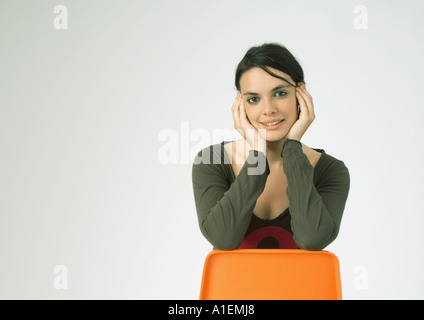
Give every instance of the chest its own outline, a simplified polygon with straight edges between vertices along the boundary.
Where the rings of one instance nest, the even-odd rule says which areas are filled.
[[[271,169],[267,179],[265,187],[262,193],[257,200],[253,212],[259,218],[267,220],[273,219],[277,217],[289,207],[289,200],[286,193],[287,183],[286,176],[282,168],[276,169]],[[231,165],[235,176],[237,177],[242,168],[245,161],[244,157],[239,158],[233,153]],[[226,148],[227,153],[231,154],[231,150]],[[227,148],[227,145],[223,146]]]
[[[256,216],[262,219],[268,220],[276,218],[288,208],[290,203],[286,193],[288,184],[283,168],[277,169],[270,168],[270,173],[267,178],[266,185],[262,193],[257,200],[253,212]],[[225,144],[224,147],[225,151],[231,160],[232,169],[236,177],[237,177],[243,166],[247,156],[246,150],[243,146],[243,140]],[[314,169],[322,155],[322,154],[302,144],[302,149]]]
[[[268,220],[276,218],[289,207],[289,200],[286,193],[287,185],[287,181],[284,172],[279,172],[277,173],[272,173],[268,176],[264,191],[262,193],[257,200],[254,208],[253,213],[260,218]]]

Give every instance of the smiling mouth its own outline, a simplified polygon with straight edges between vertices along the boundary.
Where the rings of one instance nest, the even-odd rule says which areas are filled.
[[[280,121],[276,121],[268,123],[262,123],[266,126],[273,126],[282,122],[284,120],[278,120]]]
[[[283,118],[282,120],[266,123],[261,122],[262,128],[269,131],[276,130],[280,127],[281,123],[285,120]]]

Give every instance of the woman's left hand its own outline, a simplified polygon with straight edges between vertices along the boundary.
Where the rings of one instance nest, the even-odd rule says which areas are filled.
[[[300,111],[298,120],[294,123],[286,137],[287,139],[291,139],[300,141],[302,137],[315,118],[314,107],[312,98],[308,91],[307,91],[304,83],[301,83],[301,85],[297,87],[295,93],[298,100],[300,107]]]

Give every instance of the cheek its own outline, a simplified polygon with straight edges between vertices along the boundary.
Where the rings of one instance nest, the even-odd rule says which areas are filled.
[[[257,108],[252,108],[248,106],[247,106],[245,110],[246,110],[246,114],[251,123],[257,120],[259,115],[257,112]]]
[[[295,96],[293,95],[286,99],[280,101],[279,106],[280,106],[280,110],[287,114],[290,114],[294,112],[297,113],[297,100]]]

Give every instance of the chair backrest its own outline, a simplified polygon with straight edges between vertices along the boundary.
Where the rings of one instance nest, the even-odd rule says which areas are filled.
[[[328,300],[342,300],[339,260],[333,253],[326,251],[313,251],[290,249],[237,249],[229,251],[215,250],[209,253],[205,260],[201,285],[200,300]]]

